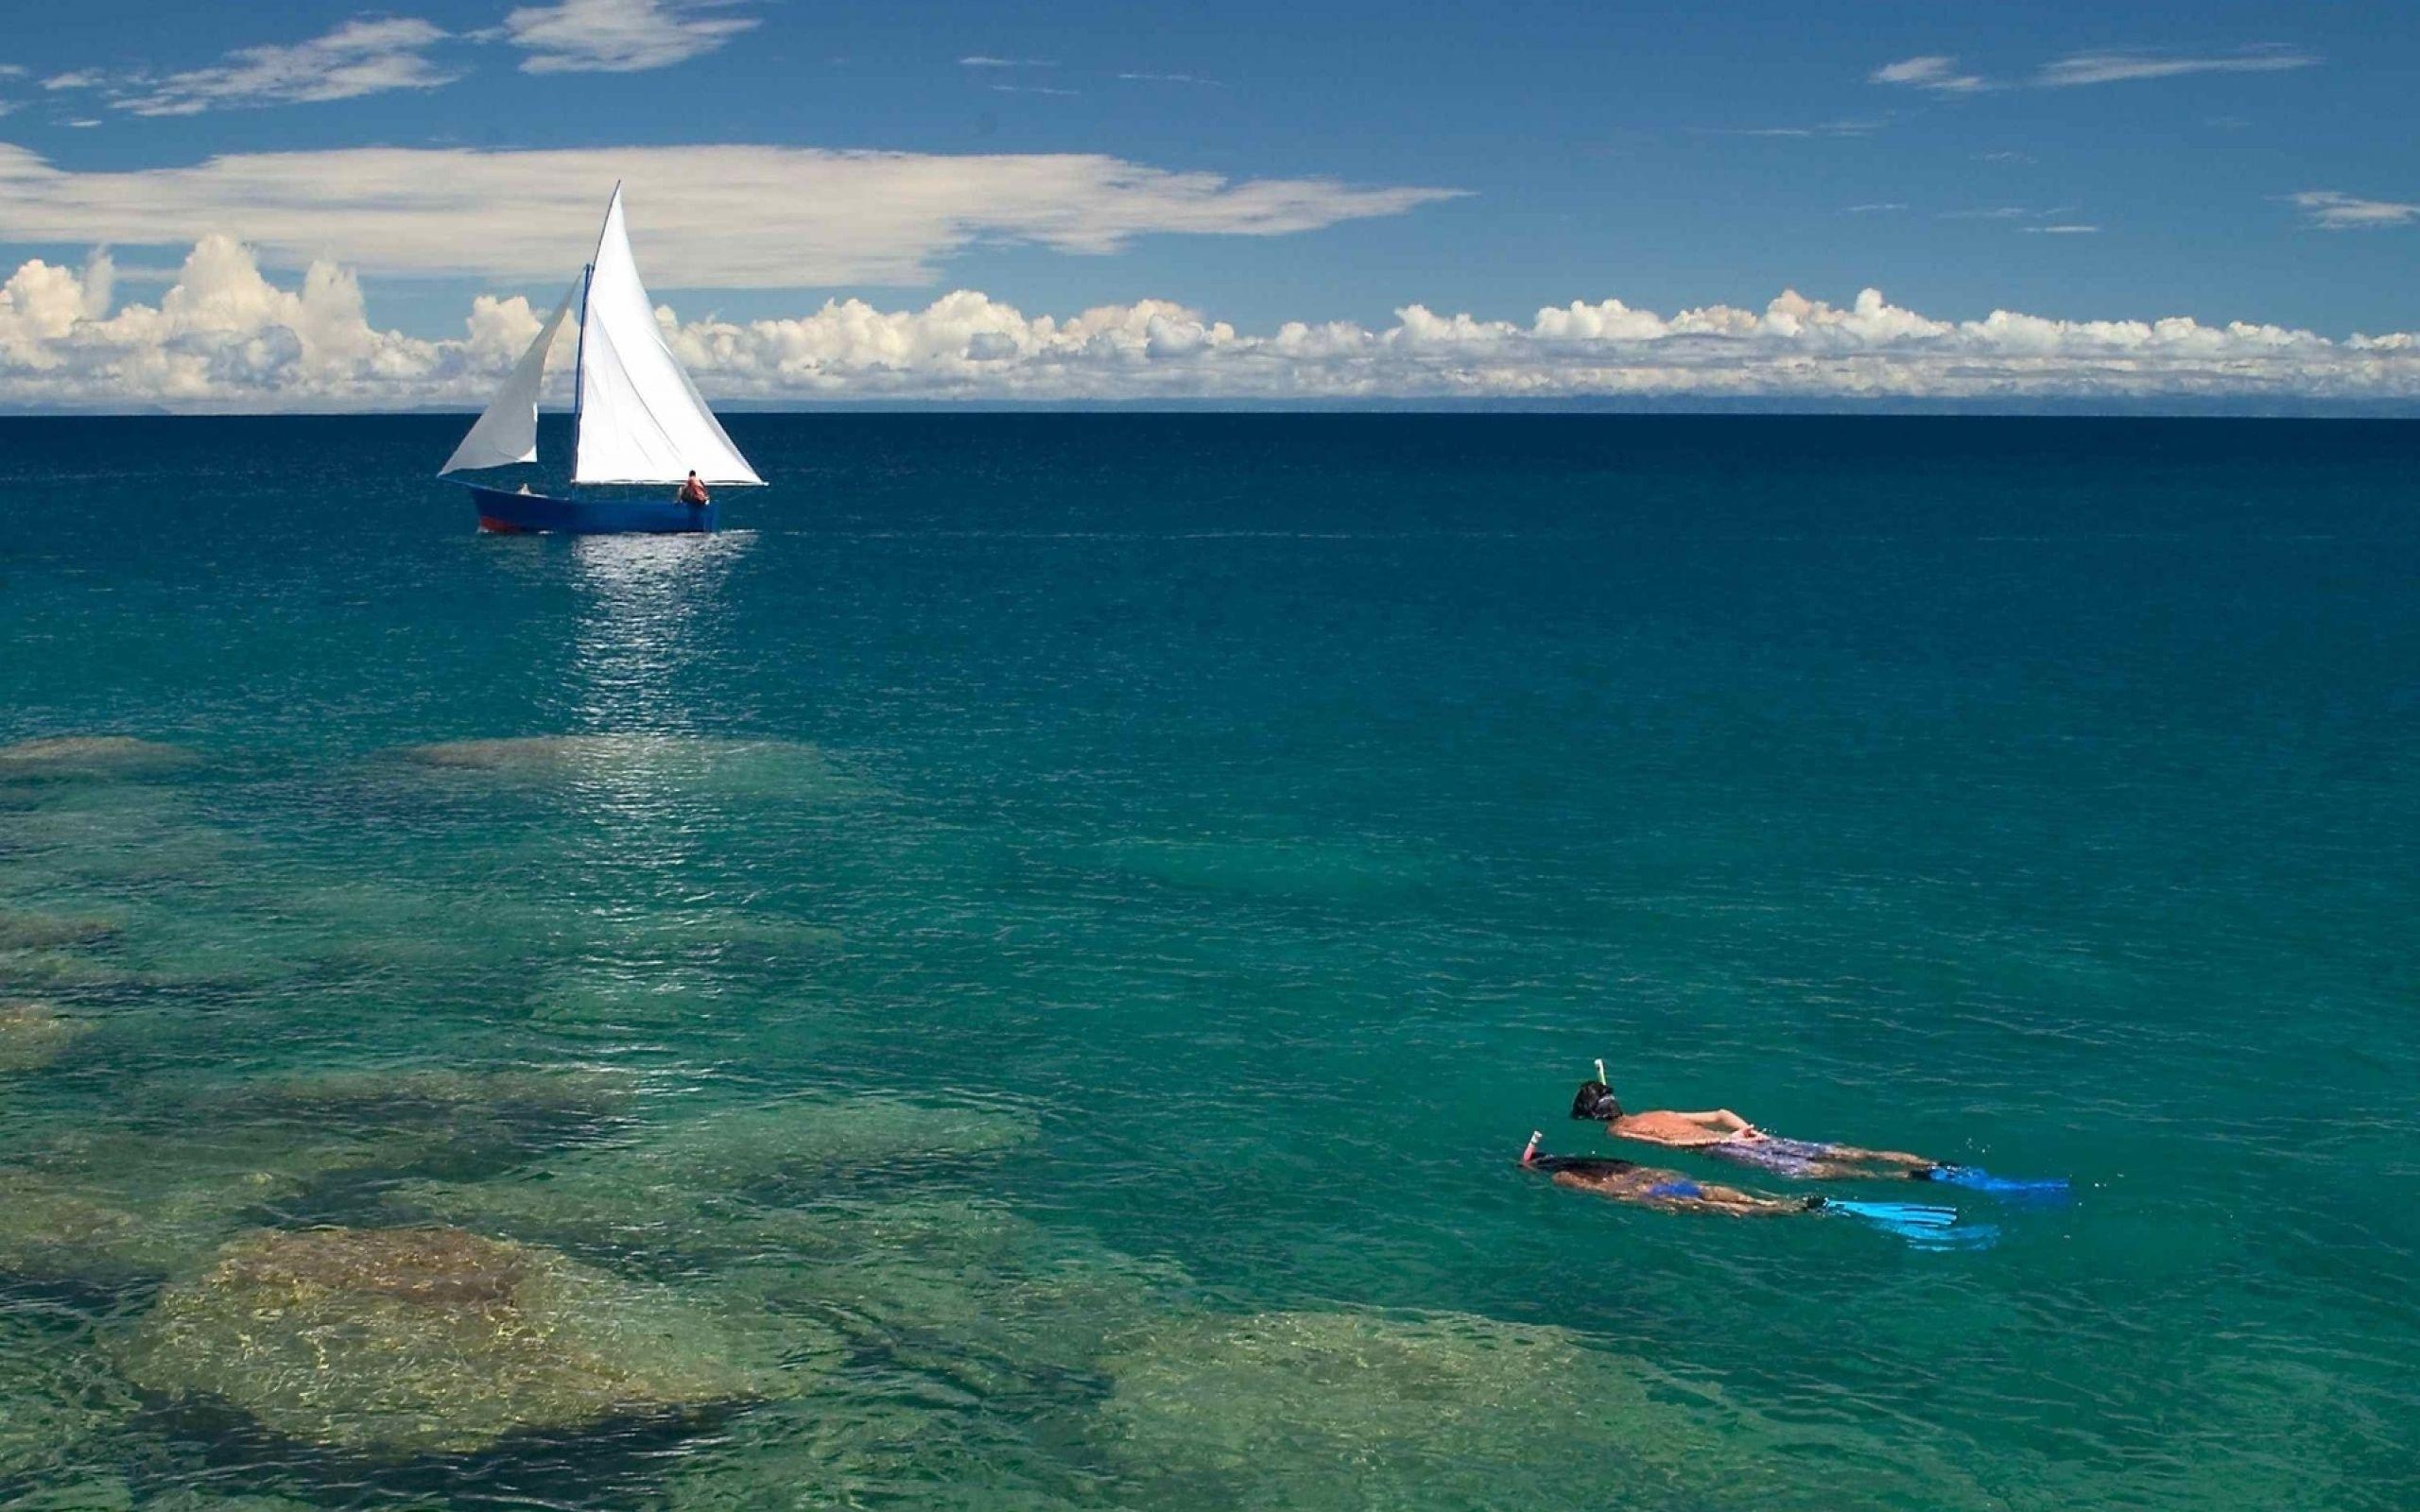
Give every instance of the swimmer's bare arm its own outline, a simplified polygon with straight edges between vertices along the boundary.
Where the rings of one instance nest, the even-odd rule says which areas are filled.
[[[1678,1115],[1709,1129],[1724,1133],[1754,1132],[1754,1125],[1734,1112],[1726,1108],[1683,1113]]]

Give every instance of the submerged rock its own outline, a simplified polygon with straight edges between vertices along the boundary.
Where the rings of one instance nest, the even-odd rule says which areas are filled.
[[[383,1155],[377,1146],[332,1133],[214,1125],[157,1132],[108,1128],[69,1130],[13,1157],[0,1171],[0,1273],[53,1282],[112,1288],[157,1279],[196,1265],[233,1233],[277,1218],[320,1177],[374,1164]]]
[[[0,1073],[36,1070],[51,1064],[77,1040],[89,1031],[89,1023],[62,1016],[47,1003],[28,1002],[0,1002]]]
[[[61,1338],[15,1316],[0,1314],[0,1486],[83,1469],[107,1458],[95,1443],[134,1412],[132,1394],[110,1377],[81,1338]]]
[[[1036,1131],[1031,1118],[1019,1111],[871,1095],[796,1098],[772,1105],[724,1108],[640,1130],[622,1143],[567,1154],[498,1179],[475,1182],[406,1182],[389,1194],[391,1207],[416,1216],[470,1224],[570,1247],[709,1263],[769,1250],[795,1255],[823,1220],[783,1204],[793,1196],[826,1204],[843,1189],[944,1169],[976,1170],[977,1161],[1029,1142]]]
[[[657,1498],[646,1504],[666,1512],[787,1512],[794,1508],[913,1508],[920,1512],[1051,1512],[1086,1506],[1107,1509],[1121,1503],[1084,1494],[1096,1478],[1063,1459],[1013,1413],[992,1409],[911,1373],[875,1368],[854,1372],[845,1386],[829,1384],[807,1397],[758,1409],[682,1458]]]
[[[617,1127],[638,1090],[635,1076],[604,1069],[467,1071],[439,1066],[337,1071],[264,1078],[213,1094],[203,1104],[217,1115],[348,1135],[369,1145],[370,1161],[388,1169],[440,1174],[510,1166],[539,1154],[596,1141]]]
[[[1138,1335],[1189,1305],[1193,1284],[1177,1267],[1119,1255],[1087,1235],[1038,1224],[990,1199],[925,1196],[895,1200],[838,1199],[785,1214],[791,1226],[781,1242],[696,1283],[735,1309],[776,1318],[825,1318],[851,1345],[851,1368],[819,1381],[805,1396],[752,1413],[686,1457],[666,1488],[665,1505],[686,1512],[793,1506],[805,1486],[822,1505],[1040,1509],[1120,1503],[1087,1493],[1101,1481],[1098,1466],[1065,1452],[1078,1445],[1110,1340]]]
[[[170,1258],[150,1249],[146,1221],[130,1209],[112,1204],[98,1195],[24,1172],[0,1172],[0,1273],[49,1280],[114,1280],[148,1269],[164,1269]]]
[[[1142,1335],[1107,1366],[1115,1383],[1101,1412],[1106,1447],[1129,1468],[1133,1501],[1194,1507],[1507,1507],[1699,1504],[1691,1466],[1715,1446],[1714,1435],[1651,1383],[1671,1383],[1643,1366],[1598,1352],[1565,1331],[1449,1314],[1410,1318],[1357,1310],[1182,1317]]]
[[[513,1433],[579,1431],[616,1418],[685,1416],[763,1396],[777,1381],[769,1362],[747,1364],[717,1320],[661,1291],[612,1278],[547,1249],[442,1228],[256,1232],[229,1243],[202,1274],[171,1286],[115,1352],[122,1369],[140,1387],[173,1398],[223,1400],[282,1435],[345,1452],[383,1457],[473,1452]]]
[[[461,740],[404,747],[401,756],[418,766],[526,782],[617,785],[664,783],[703,791],[782,798],[794,801],[839,799],[855,795],[860,788],[814,746],[770,739],[740,739],[646,733],[606,733]]]
[[[0,909],[0,950],[47,950],[94,944],[105,941],[118,934],[121,927],[113,920],[94,917],[76,917]]]
[[[811,746],[769,739],[737,739],[637,732],[631,733],[581,733],[463,740],[425,744],[403,748],[406,758],[424,765],[495,772],[556,770],[612,764],[698,763],[779,755],[821,761],[821,753]]]
[[[514,1068],[499,1070],[467,1070],[446,1065],[336,1070],[262,1078],[245,1085],[232,1095],[240,1102],[305,1110],[405,1108],[511,1108],[557,1111],[577,1116],[598,1116],[626,1107],[636,1089],[633,1075],[612,1068]]]
[[[664,1126],[632,1152],[659,1168],[695,1184],[718,1185],[890,1168],[993,1155],[1030,1142],[1036,1135],[1035,1120],[1022,1110],[961,1103],[937,1103],[888,1095],[804,1096],[761,1106],[719,1109]]]
[[[190,764],[196,757],[179,747],[122,735],[43,737],[0,746],[0,775],[71,773],[112,773],[159,769]]]

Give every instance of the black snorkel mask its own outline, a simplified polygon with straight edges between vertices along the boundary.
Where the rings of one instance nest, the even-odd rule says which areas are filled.
[[[1624,1116],[1623,1109],[1608,1085],[1599,1079],[1582,1084],[1575,1096],[1569,1117],[1575,1121],[1609,1123]]]

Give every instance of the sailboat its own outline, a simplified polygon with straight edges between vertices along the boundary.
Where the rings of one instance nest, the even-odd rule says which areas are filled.
[[[617,182],[605,215],[595,254],[438,475],[535,461],[538,397],[549,351],[568,316],[578,307],[573,486],[683,484],[692,471],[707,485],[761,486],[762,480],[728,437],[665,341],[628,240],[621,189]],[[554,496],[465,481],[477,508],[480,529],[493,532],[656,533],[713,531],[717,508],[667,499]]]

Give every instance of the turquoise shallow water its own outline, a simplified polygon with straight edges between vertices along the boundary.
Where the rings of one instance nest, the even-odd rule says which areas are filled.
[[[327,1506],[2394,1508],[2420,1497],[2420,1155],[2419,426],[2394,424],[1559,417],[737,417],[731,429],[777,488],[726,500],[727,534],[705,541],[481,540],[433,467],[458,425],[443,419],[0,421],[0,1503],[203,1508],[246,1496]],[[2065,1209],[1957,1198],[1996,1245],[1927,1251],[1841,1218],[1741,1223],[1634,1211],[1550,1188],[1510,1164],[1532,1126],[1558,1151],[1617,1154],[1562,1111],[1597,1056],[1634,1106],[1731,1107],[1770,1126],[2075,1179]]]

